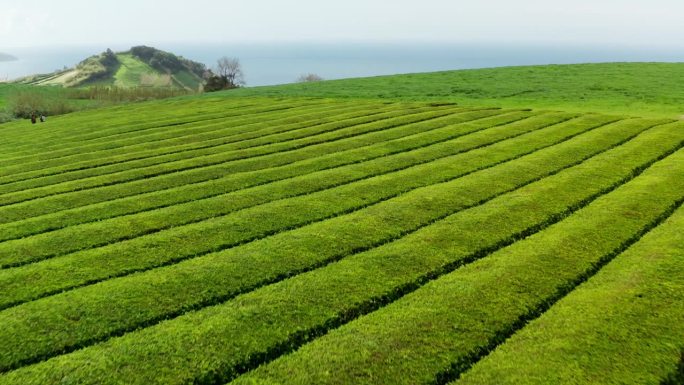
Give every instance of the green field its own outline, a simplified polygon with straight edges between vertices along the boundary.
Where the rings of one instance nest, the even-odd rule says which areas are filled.
[[[21,120],[0,125],[0,384],[680,384],[684,359],[684,125],[674,111],[679,96],[673,86],[636,109],[621,103],[639,93],[658,94],[627,76],[615,79],[616,89],[632,81],[632,92],[588,90],[586,106],[569,89],[598,81],[578,77],[567,89],[515,98],[501,96],[515,85],[495,82],[518,68],[478,77],[482,92],[466,98],[433,93],[449,77],[450,87],[464,87],[469,71],[250,89],[118,106],[63,115],[34,126]],[[547,70],[570,73],[578,67]],[[543,71],[536,78],[557,78]]]
[[[588,111],[646,116],[667,115],[674,118],[684,117],[684,89],[678,79],[684,78],[684,63],[607,63],[601,64],[556,65],[465,70],[401,75],[295,84],[285,86],[259,87],[240,90],[236,95],[309,96],[355,98],[360,97],[399,100],[420,100],[451,101],[465,104],[484,105],[514,108],[548,108],[577,111]]]

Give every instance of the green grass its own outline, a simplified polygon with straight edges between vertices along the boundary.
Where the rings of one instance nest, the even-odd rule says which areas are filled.
[[[0,384],[73,384],[374,383],[593,383],[675,383],[680,376],[684,331],[676,322],[684,317],[679,233],[684,186],[684,125],[673,113],[679,94],[667,85],[662,98],[628,72],[644,66],[644,78],[673,74],[678,65],[611,65],[625,77],[613,77],[613,89],[600,89],[602,66],[515,68],[390,77],[253,89],[116,106],[53,117],[45,124],[32,126],[18,120],[0,126]],[[530,89],[546,83],[545,92],[503,96],[523,84]],[[469,98],[439,92],[457,81]],[[587,90],[587,107],[578,102],[580,88]],[[645,104],[631,104],[637,87]]]
[[[677,119],[684,115],[684,92],[673,79],[684,77],[684,63],[603,63],[595,64],[529,66],[465,70],[387,76],[262,87],[253,87],[228,91],[224,95],[230,97],[259,96],[294,97],[321,97],[448,102],[454,102],[466,105],[518,108],[556,109],[568,111],[615,113],[650,117],[663,116]],[[116,74],[116,80],[106,81],[107,85],[113,83],[128,87],[138,85],[142,74],[156,71],[129,55],[121,54],[120,59],[124,63]],[[180,73],[174,76],[187,88],[197,90],[197,78],[191,74]],[[0,107],[3,103],[2,88],[7,86],[0,85]]]
[[[46,214],[60,209],[76,207],[134,195],[182,185],[216,179],[231,172],[258,170],[264,168],[265,164],[262,155],[267,155],[275,161],[268,163],[273,166],[286,164],[307,158],[307,156],[325,154],[355,147],[358,143],[356,136],[377,132],[405,124],[446,115],[449,111],[430,111],[382,120],[348,127],[334,123],[341,130],[331,132],[320,137],[305,138],[301,140],[278,143],[268,148],[258,148],[247,150],[248,154],[239,151],[223,153],[190,160],[156,166],[152,169],[131,170],[122,174],[114,174],[116,178],[127,180],[129,184],[112,182],[111,177],[88,179],[89,188],[85,189],[78,183],[70,183],[6,194],[3,201],[5,205],[0,208],[2,215],[0,221],[7,222],[29,214],[36,215]],[[372,140],[372,136],[365,136],[361,139]],[[330,141],[336,137],[345,141]],[[280,153],[278,149],[292,150]],[[398,115],[408,114],[399,111]],[[240,162],[228,162],[236,159]]]
[[[569,111],[587,111],[611,113],[622,113],[641,116],[665,116],[675,118],[684,115],[684,91],[675,80],[684,77],[684,63],[606,63],[601,64],[556,65],[465,70],[401,75],[295,84],[281,86],[246,88],[229,94],[237,96],[251,95],[340,97],[345,98],[378,98],[394,100],[449,101],[464,104],[518,108],[522,107],[551,108]]]
[[[667,145],[661,150],[651,145],[655,142],[669,142],[671,150],[676,148],[682,140],[681,126],[661,126],[648,131],[633,142],[620,146],[620,139],[615,137],[620,125],[613,125],[581,135],[563,145],[553,146],[539,153],[533,153],[510,163],[505,163],[492,169],[472,174],[462,180],[458,179],[445,185],[439,184],[398,199],[396,203],[390,200],[366,213],[352,214],[303,228],[291,236],[287,233],[227,251],[228,253],[212,255],[160,270],[153,270],[148,273],[105,282],[99,285],[79,289],[75,291],[37,301],[5,311],[11,313],[25,307],[35,306],[45,303],[46,311],[27,310],[23,316],[15,314],[10,318],[27,320],[26,326],[31,325],[37,335],[46,335],[38,330],[40,323],[47,322],[45,330],[55,330],[58,340],[72,341],[76,338],[85,339],[86,346],[91,343],[87,339],[106,322],[101,317],[88,322],[89,314],[110,316],[114,313],[94,310],[99,306],[112,306],[118,299],[126,302],[114,307],[123,311],[113,326],[135,329],[135,325],[126,327],[125,323],[135,322],[135,317],[144,324],[146,312],[158,307],[173,311],[167,307],[174,302],[183,302],[181,295],[192,293],[191,287],[197,288],[195,301],[200,301],[200,307],[205,307],[207,303],[202,304],[202,299],[211,300],[207,295],[218,295],[213,291],[229,282],[233,282],[239,288],[247,285],[246,291],[250,291],[248,280],[257,279],[260,271],[267,271],[267,266],[275,267],[289,260],[295,270],[305,268],[301,264],[305,255],[315,258],[320,258],[327,248],[332,257],[343,251],[341,241],[350,243],[345,248],[348,253],[359,249],[364,238],[373,242],[373,229],[378,229],[378,235],[391,238],[384,241],[376,240],[378,246],[407,234],[401,230],[406,224],[416,220],[421,211],[432,216],[431,212],[438,212],[445,209],[445,204],[453,201],[453,192],[460,190],[464,193],[455,195],[461,197],[462,203],[448,203],[455,206],[474,205],[473,210],[479,210],[478,203],[489,194],[497,195],[494,185],[500,185],[504,194],[495,201],[510,204],[514,202],[505,192],[508,190],[515,191],[519,184],[525,185],[526,181],[540,180],[519,193],[520,199],[535,207],[541,197],[547,197],[551,211],[541,211],[536,218],[531,217],[528,210],[516,210],[509,206],[504,212],[499,208],[499,213],[517,213],[528,221],[511,220],[511,226],[522,230],[551,215],[555,212],[562,212],[569,203],[598,193],[616,183],[619,185],[621,178],[629,177],[630,171],[646,162],[652,161],[667,154]],[[164,343],[173,335],[186,341],[184,335],[193,340],[192,335],[202,334],[207,343],[213,346],[212,338],[220,338],[225,329],[216,330],[226,318],[230,314],[251,314],[258,309],[274,313],[270,315],[258,312],[244,321],[244,330],[252,329],[251,333],[235,331],[234,337],[243,336],[245,343],[263,341],[278,347],[278,341],[256,333],[255,324],[259,320],[264,320],[269,325],[264,332],[275,337],[274,333],[279,330],[284,330],[278,336],[286,339],[290,334],[307,325],[302,323],[313,316],[310,312],[314,310],[312,301],[324,301],[327,297],[342,306],[339,311],[347,309],[343,304],[358,302],[337,294],[349,291],[349,288],[340,292],[340,287],[326,290],[333,296],[310,296],[312,287],[325,287],[322,282],[328,282],[333,277],[337,277],[350,279],[357,276],[361,279],[365,275],[355,273],[343,264],[339,266],[339,273],[332,274],[327,272],[328,268],[312,271],[311,274],[322,275],[317,285],[299,285],[294,281],[287,280],[273,287],[267,285],[252,294],[264,299],[257,301],[261,305],[251,310],[235,310],[235,306],[242,306],[245,300],[249,305],[254,301],[238,298],[218,307],[209,307],[204,311],[189,314],[172,322],[163,323],[143,331],[141,336],[136,333],[131,334],[130,338],[116,339],[100,347],[96,345],[88,349],[64,356],[64,360],[56,359],[55,363],[60,369],[50,366],[50,361],[44,365],[40,364],[26,370],[30,373],[28,377],[17,377],[26,380],[34,376],[49,384],[51,374],[64,370],[78,377],[79,367],[84,367],[79,360],[101,357],[103,366],[93,361],[89,361],[88,372],[85,376],[96,382],[111,380],[116,381],[126,378],[131,382],[133,377],[126,377],[125,372],[120,379],[111,378],[111,372],[106,368],[109,364],[135,372],[137,381],[144,382],[156,377],[162,382],[175,382],[182,383],[188,374],[202,376],[202,373],[194,373],[190,367],[180,365],[169,351]],[[216,351],[202,344],[192,348],[184,342],[177,354],[189,355],[201,354],[188,362],[190,366],[196,359],[205,362],[211,357],[233,357],[237,365],[248,356],[252,354],[258,355],[264,349],[268,349],[268,345],[262,348],[258,345],[248,351],[240,339],[236,344],[234,353]],[[569,177],[563,174],[557,176],[570,178],[559,184],[554,178],[542,179],[547,173],[569,167],[583,158],[592,154],[592,145],[597,149],[617,147],[587,164],[577,170],[571,168],[566,171],[571,172]],[[84,329],[74,331],[75,335],[67,336],[65,329],[55,329],[47,319],[39,320],[28,314],[53,314],[57,323],[65,317],[76,317],[83,322]],[[159,378],[158,367],[136,358],[140,348],[140,354],[149,354],[153,352],[166,352],[163,356],[175,361],[174,365],[160,364],[167,368],[168,373],[167,377]],[[425,229],[442,228],[461,228],[452,223],[440,225],[441,223],[427,220]],[[273,328],[274,315],[305,317],[298,321],[288,317],[278,328]],[[575,186],[568,202],[559,198],[559,193],[568,186]],[[370,303],[374,297],[369,287],[352,284],[348,287],[358,287],[358,293],[371,296]],[[104,376],[88,377],[96,367],[104,373],[110,373],[110,379]],[[443,233],[447,240],[454,235],[437,230],[429,232],[427,239]],[[390,255],[406,255],[413,263],[422,260],[413,258],[411,252],[391,252]],[[410,247],[414,245],[420,248],[422,244],[411,237],[402,243]],[[27,353],[34,354],[40,350],[39,345],[25,347]],[[302,290],[303,297],[293,297],[293,290]],[[22,333],[7,323],[9,333]],[[256,265],[247,262],[245,258],[252,254]],[[538,184],[546,186],[536,193],[531,193]],[[320,234],[337,234],[333,237],[320,239]],[[510,231],[494,225],[491,231]],[[350,283],[343,279],[331,281],[343,285]],[[54,346],[56,340],[48,339],[44,344]],[[437,259],[434,269],[444,263],[443,259]],[[323,312],[331,317],[337,312],[334,310]],[[325,318],[321,319],[314,317],[312,320],[325,324]],[[636,124],[632,124],[635,133],[642,131]],[[431,197],[431,204],[424,205],[425,197]],[[369,282],[378,282],[377,275],[373,275]],[[175,342],[168,340],[169,346],[180,346]],[[155,337],[149,333],[159,333],[165,337]],[[173,289],[169,285],[183,287],[183,290]],[[120,349],[127,351],[123,355],[115,353]],[[604,137],[604,144],[599,144],[598,137]],[[361,253],[355,260],[366,260]],[[292,297],[292,302],[287,302],[283,296]],[[107,349],[102,351],[90,353],[92,349]],[[334,264],[329,267],[338,271],[338,265]],[[139,298],[140,303],[129,302],[135,298]],[[231,320],[225,327],[235,327]],[[213,370],[227,370],[222,365]],[[217,288],[207,293],[205,289],[210,287]],[[278,290],[282,285],[294,287]],[[261,301],[273,301],[271,305],[261,303]],[[206,325],[206,329],[197,329],[198,325]],[[269,259],[264,259],[264,252],[270,254]],[[276,277],[289,275],[276,272]],[[480,232],[472,232],[471,236],[478,236]],[[40,374],[31,372],[31,368],[38,370]],[[110,333],[119,334],[115,327]],[[396,278],[392,272],[385,272],[390,276]],[[491,237],[485,236],[480,242],[485,241]],[[489,212],[485,217],[497,215]],[[185,304],[192,309],[192,302]],[[600,175],[604,175],[605,181],[601,181]],[[307,279],[308,275],[303,275],[301,279]],[[404,266],[403,262],[393,265]],[[100,300],[104,298],[108,298],[104,303]],[[21,374],[21,369],[13,374]],[[155,377],[147,377],[146,372]],[[160,314],[159,319],[167,318]],[[203,319],[209,316],[212,321]],[[337,224],[339,230],[333,230]],[[318,306],[322,306],[326,302],[321,302]],[[282,310],[292,308],[290,312]],[[384,289],[391,291],[391,286]],[[126,288],[133,290],[130,294]],[[154,314],[147,313],[148,318]],[[136,297],[135,290],[140,292]],[[243,353],[237,355],[238,350]],[[174,311],[183,311],[182,308]],[[443,214],[450,215],[448,211]],[[217,348],[225,345],[219,344]],[[140,367],[134,363],[139,362]],[[607,167],[608,171],[601,168]],[[85,292],[90,294],[79,294]],[[40,368],[47,365],[45,369]]]
[[[489,356],[474,366],[458,383],[477,384],[494,382],[515,384],[520,382],[546,384],[550,382],[583,384],[598,381],[628,384],[657,383],[670,374],[675,375],[673,370],[681,356],[681,338],[684,326],[676,304],[684,299],[684,265],[680,262],[684,251],[684,208],[680,208],[665,222],[619,256],[595,276],[560,301],[549,311],[527,326]]]
[[[259,123],[258,119],[249,114],[263,112],[281,112],[288,114],[300,120],[302,113],[294,108],[303,106],[295,104],[283,106],[273,106],[267,109],[246,107],[236,111],[229,111],[216,115],[212,115],[188,124],[183,124],[178,128],[171,128],[165,125],[160,127],[144,128],[135,133],[130,132],[122,133],[114,132],[101,139],[94,139],[79,137],[75,138],[70,141],[64,140],[61,146],[56,146],[48,140],[40,140],[44,133],[32,133],[22,138],[26,143],[24,148],[17,146],[14,153],[6,153],[2,162],[5,167],[3,174],[15,174],[57,166],[70,165],[72,159],[78,160],[81,167],[83,161],[92,158],[98,159],[107,158],[117,151],[130,156],[137,153],[141,147],[159,151],[167,143],[177,144],[201,140],[205,139],[207,134],[220,129],[225,129],[218,137],[224,138],[235,133],[230,125],[244,126],[251,123]],[[47,154],[43,156],[30,155],[32,147],[34,152],[38,147],[42,147]],[[282,114],[272,114],[266,121],[281,119]],[[257,131],[253,125],[245,128]],[[71,144],[74,139],[78,145]]]
[[[174,130],[166,128],[160,135],[147,130],[143,137],[138,136],[133,140],[119,142],[118,155],[113,149],[116,139],[111,137],[101,145],[90,145],[86,147],[78,147],[62,153],[72,152],[64,156],[37,161],[25,156],[20,156],[8,161],[15,164],[6,166],[4,170],[8,176],[0,178],[7,186],[3,191],[22,190],[23,186],[34,187],[43,184],[55,184],[45,180],[50,176],[55,182],[60,182],[132,169],[181,159],[210,154],[228,146],[247,148],[256,144],[255,139],[264,136],[269,136],[269,140],[276,141],[278,134],[283,137],[286,132],[307,127],[318,126],[338,120],[345,120],[353,118],[362,118],[369,113],[357,107],[351,110],[338,109],[334,111],[312,110],[289,109],[282,114],[271,114],[268,119],[233,119],[227,124],[224,119],[213,119],[182,127],[183,137],[174,136]],[[68,158],[76,158],[77,162],[70,162]],[[84,160],[90,156],[93,160]]]
[[[16,269],[0,278],[6,289],[3,303],[20,300],[11,290],[14,283],[29,279],[42,283],[31,288],[32,292],[63,290],[65,286],[55,287],[53,282],[76,285],[83,282],[116,273],[112,264],[104,270],[98,267],[98,259],[110,254],[112,263],[119,259],[119,270],[125,273],[133,262],[137,270],[146,268],[142,260],[143,254],[159,263],[166,263],[163,259],[181,260],[187,258],[187,251],[161,247],[169,237],[192,239],[199,233],[204,235],[189,246],[194,256],[202,252],[207,253],[218,247],[225,248],[251,238],[256,238],[289,228],[297,227],[346,212],[358,210],[415,188],[450,179],[497,162],[497,157],[482,159],[491,153],[508,149],[507,153],[500,155],[504,160],[549,142],[538,141],[539,136],[553,136],[545,130],[534,137],[511,142],[504,146],[494,146],[453,158],[450,153],[465,151],[449,141],[438,149],[427,147],[422,151],[402,153],[395,156],[320,173],[315,173],[272,186],[287,191],[302,191],[300,198],[279,200],[224,216],[237,208],[246,208],[259,202],[259,195],[263,195],[260,201],[266,203],[275,193],[272,188],[261,187],[213,199],[130,217],[115,219],[108,225],[112,235],[126,238],[126,234],[131,234],[131,228],[152,230],[156,227],[169,227],[164,221],[178,222],[188,220],[196,225],[175,228],[155,235],[134,239],[114,247],[90,250],[87,254],[69,255],[55,259],[50,263],[28,266],[24,269]],[[60,248],[70,251],[79,242],[92,242],[103,223],[67,229],[62,235],[50,234],[9,242],[10,247],[5,249],[4,263],[23,256],[22,250],[30,250],[38,258],[43,259]],[[282,219],[275,218],[281,207],[309,209]],[[447,164],[456,159],[465,165],[436,171],[433,164],[426,163],[437,158],[439,164]],[[248,227],[242,223],[255,218],[263,218],[261,225]],[[219,236],[212,240],[212,229],[223,228]],[[157,244],[155,253],[146,252],[152,243]],[[71,270],[76,260],[82,273]],[[56,279],[62,270],[71,277]],[[58,240],[62,244],[41,245],[45,240],[49,243]],[[413,178],[410,183],[400,183],[404,178]],[[227,224],[235,229],[229,234]],[[414,162],[426,164],[411,167]],[[336,204],[325,207],[325,201]],[[403,170],[387,175],[382,175],[396,170]],[[351,199],[360,194],[361,199]],[[199,206],[205,212],[197,212]],[[20,254],[8,254],[18,250]],[[92,260],[92,266],[85,260]],[[130,223],[140,223],[137,227]],[[363,194],[353,193],[362,190]],[[578,131],[586,129],[586,125]]]
[[[425,125],[404,126],[352,139],[360,146],[349,150],[334,152],[284,165],[263,170],[242,172],[220,178],[152,192],[127,198],[116,199],[69,210],[64,210],[2,225],[3,240],[18,238],[81,223],[85,223],[177,204],[224,194],[236,189],[247,188],[341,166],[370,160],[458,138],[463,133],[491,125],[503,124],[519,118],[517,112],[486,119],[482,122],[464,123],[463,131],[450,127],[422,130]],[[465,146],[474,146],[481,139],[476,136],[458,141]],[[564,118],[568,115],[551,114],[540,119]],[[288,190],[276,194],[291,194]],[[468,116],[479,116],[471,114],[463,114],[464,118]]]
[[[114,75],[112,85],[119,87],[137,87],[141,85],[141,76],[148,74],[157,74],[156,70],[129,54],[118,54],[117,56],[121,64],[118,70]]]
[[[20,84],[0,83],[0,109],[6,108],[9,96],[14,93],[20,90],[32,89],[32,87]],[[46,87],[40,89],[43,90],[47,93],[47,92],[56,91],[56,89]]]
[[[170,98],[190,93],[190,90],[158,88],[105,88],[99,87],[84,89],[74,89],[64,88],[58,85],[32,85],[17,83],[0,83],[0,124],[10,121],[29,117],[30,111],[35,110],[42,112],[51,118],[69,113],[119,104],[129,104],[133,101],[138,101]],[[26,119],[21,123],[26,124]]]
[[[203,80],[199,78],[194,74],[188,71],[180,71],[173,76],[175,82],[177,82],[181,87],[185,87],[191,90],[198,90],[202,84]]]
[[[21,84],[7,83],[0,83],[0,113],[4,113],[12,104],[13,100],[16,95],[29,93],[49,103],[47,104],[70,99],[69,91],[60,87],[44,86],[33,86]],[[70,100],[68,102],[78,108],[86,108],[95,104],[92,101]],[[8,114],[7,119],[13,118]]]
[[[377,145],[366,146],[363,151],[353,150],[347,151],[347,157],[337,156],[330,160],[338,163],[326,164],[323,158],[314,163],[306,162],[312,166],[328,168],[338,164],[342,165],[349,164],[344,170],[376,171],[370,167],[375,164],[394,170],[417,163],[433,160],[437,157],[443,157],[509,137],[517,132],[496,132],[489,135],[477,135],[473,137],[458,139],[462,135],[475,131],[521,119],[528,118],[527,114],[521,113],[505,114],[488,118],[482,118],[483,114],[463,113],[446,118],[454,123],[448,126],[418,134],[411,135],[407,138],[400,138],[391,142],[387,141]],[[223,178],[210,183],[203,183],[199,186],[192,186],[192,190],[187,188],[174,190],[174,195],[180,195],[186,198],[194,191],[196,200],[202,196],[196,194],[214,195],[226,192],[229,178]],[[542,125],[552,124],[567,119],[568,115],[550,114],[529,121],[529,125],[521,128],[522,133]],[[281,167],[276,174],[271,170],[250,173],[249,177],[250,181],[257,181],[259,177],[271,176],[264,181],[274,181],[274,176],[285,177],[288,169],[302,168],[300,163],[295,165]],[[337,175],[333,174],[334,170],[329,172],[316,174],[315,178],[325,177],[327,179],[313,182],[335,185],[342,182],[335,182]],[[276,188],[265,186],[268,191],[267,196],[277,196],[284,193],[292,195],[291,188]],[[163,203],[162,194],[154,194],[152,199],[155,204]],[[194,201],[192,205],[203,209],[209,201]],[[458,123],[458,121],[468,121],[472,119],[482,123]],[[246,196],[257,192],[258,189],[243,192]],[[353,174],[345,178],[355,177],[361,179],[363,174]],[[414,151],[403,153],[413,147],[419,147]],[[354,165],[365,160],[374,162]],[[288,180],[293,189],[297,185]],[[137,197],[140,208],[142,197]],[[45,224],[47,218],[42,218],[41,222]],[[460,125],[461,131],[455,126],[456,124]],[[419,126],[427,128],[426,123]],[[111,208],[107,214],[113,214]],[[101,214],[96,218],[103,219]],[[178,203],[177,197],[173,202]],[[182,190],[184,194],[177,194]],[[74,218],[74,211],[70,215]]]
[[[405,384],[438,382],[442,383],[461,374],[470,364],[546,309],[648,231],[670,215],[684,200],[684,150],[655,165],[652,170],[592,203],[569,218],[534,235],[431,282],[394,303],[355,321],[304,347],[297,353],[280,359],[258,370],[237,383],[301,383],[304,379],[316,383],[382,383]],[[554,378],[554,370],[550,368],[542,383],[568,383]],[[596,341],[600,347],[611,351],[613,341],[602,336],[602,341]],[[525,376],[511,377],[511,383],[529,382]],[[552,331],[542,344],[553,342],[556,336]],[[538,373],[543,364],[535,369],[529,361],[526,368]],[[672,332],[679,338],[682,330]],[[575,311],[575,316],[581,318],[583,314]],[[601,379],[606,380],[606,373],[601,373]],[[387,365],[401,361],[402,365]],[[671,358],[671,367],[677,363]]]
[[[183,104],[181,109],[178,103],[143,103],[143,111],[139,112],[131,107],[123,107],[75,113],[68,117],[57,117],[51,120],[51,126],[30,126],[22,122],[7,123],[2,127],[6,142],[13,149],[2,155],[2,160],[25,156],[41,159],[69,155],[64,153],[63,147],[70,143],[87,144],[95,138],[106,142],[116,136],[127,136],[138,132],[145,134],[148,130],[163,131],[172,130],[176,126],[243,115],[247,117],[253,113],[283,110],[303,105],[312,105],[304,101],[288,103],[278,102],[261,104],[257,102],[237,103],[222,111],[216,109],[216,100],[209,100],[204,104],[214,107],[197,111],[198,103]],[[179,110],[161,115],[154,114],[154,110],[156,106],[169,110],[176,106]],[[140,144],[135,138],[127,137],[134,144]],[[97,122],[98,129],[93,133],[93,122]],[[72,151],[71,155],[84,155],[78,151]],[[13,162],[18,163],[26,162],[26,158]],[[48,151],[53,149],[61,150],[60,152]],[[52,140],[59,138],[59,144]],[[36,150],[43,149],[42,153]]]

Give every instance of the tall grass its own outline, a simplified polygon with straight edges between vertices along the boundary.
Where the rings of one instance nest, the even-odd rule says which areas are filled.
[[[93,100],[105,102],[130,102],[162,99],[193,94],[193,92],[187,90],[171,88],[145,87],[125,88],[109,86],[96,86],[88,88],[71,90],[69,95],[74,99],[80,99]]]
[[[50,116],[59,115],[90,108],[94,108],[124,103],[145,101],[169,98],[193,94],[194,92],[182,89],[150,87],[125,88],[110,86],[95,86],[87,88],[73,89],[63,89],[56,87],[27,87],[18,88],[7,92],[5,107],[4,111],[0,111],[0,123],[12,120],[17,118],[21,119],[30,118],[33,114]]]
[[[6,111],[7,118],[13,117],[20,118],[28,118],[34,114],[57,115],[65,114],[77,110],[77,106],[70,100],[53,95],[48,95],[44,92],[25,89],[27,90],[16,91],[8,96]]]

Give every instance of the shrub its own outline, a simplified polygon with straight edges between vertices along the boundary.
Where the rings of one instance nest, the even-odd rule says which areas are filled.
[[[4,111],[0,111],[0,123],[3,123],[11,121],[14,117],[8,112]]]
[[[297,80],[297,82],[301,83],[308,82],[314,82],[323,81],[324,79],[320,76],[316,74],[312,73],[308,73],[310,74],[304,74],[300,76]]]
[[[227,76],[223,76],[215,75],[211,75],[206,78],[206,83],[204,86],[204,92],[212,92],[231,89],[239,88],[239,85],[231,83]]]

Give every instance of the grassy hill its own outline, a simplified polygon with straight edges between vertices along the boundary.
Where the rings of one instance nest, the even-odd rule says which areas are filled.
[[[307,96],[349,98],[380,98],[394,100],[448,101],[471,105],[480,105],[519,108],[535,107],[577,111],[592,111],[647,116],[667,115],[676,118],[684,115],[684,63],[606,63],[598,64],[531,66],[451,71],[351,79],[267,87],[247,88],[237,91],[235,95]]]
[[[58,85],[68,87],[114,86],[125,88],[140,87],[157,87],[180,88],[194,91],[198,90],[203,82],[202,76],[205,69],[204,64],[197,63],[151,47],[137,46],[128,51],[116,53],[109,51],[91,57],[83,61],[73,68],[49,74],[31,76],[19,80],[19,83],[34,85]]]
[[[464,100],[428,95],[437,88],[471,87],[455,80],[470,72],[383,78],[356,80],[246,90],[79,112],[34,125],[22,121],[0,126],[0,384],[380,384],[457,383],[474,384],[625,383],[658,383],[676,375],[684,349],[684,207],[684,122],[671,118],[544,110],[545,106],[572,102],[556,89],[525,108],[466,107],[443,102],[451,100],[497,104],[523,99],[486,99],[514,88],[513,82],[486,90],[495,80],[481,76],[477,95]],[[591,91],[593,99],[618,104],[612,92]],[[345,96],[334,99],[293,97],[310,89],[313,94]],[[666,112],[677,93],[656,98]],[[254,92],[279,97],[243,97]],[[371,99],[381,93],[391,100]],[[395,101],[425,98],[432,101]]]

